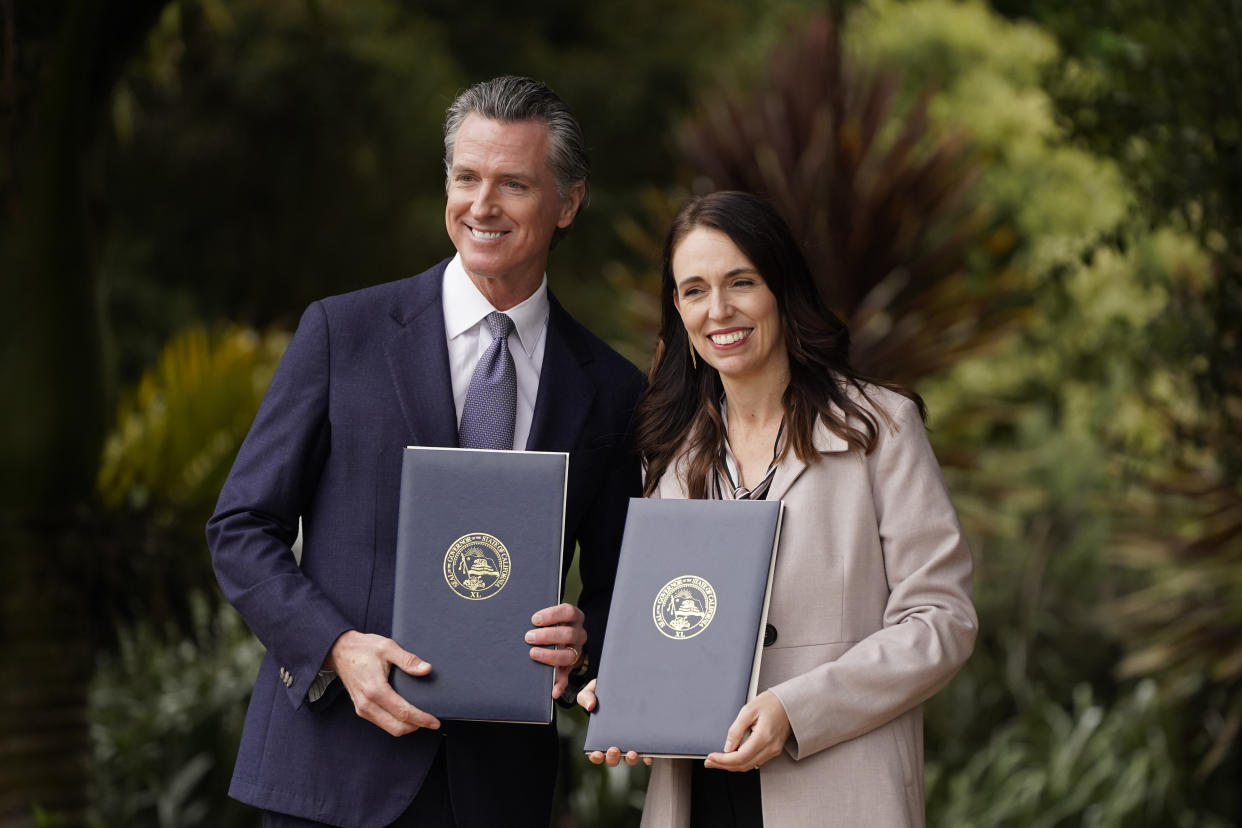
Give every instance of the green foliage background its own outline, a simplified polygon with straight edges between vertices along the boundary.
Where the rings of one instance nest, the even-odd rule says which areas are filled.
[[[813,248],[827,280],[862,297],[837,308],[853,325],[860,360],[916,386],[929,403],[931,436],[974,549],[981,639],[967,668],[926,707],[928,824],[961,826],[1227,826],[1242,822],[1238,733],[1242,720],[1242,213],[1242,2],[1167,5],[1159,0],[859,0],[828,5],[841,50],[808,45],[825,8],[808,0],[566,3],[401,3],[394,0],[163,0],[132,19],[103,12],[96,45],[114,71],[91,83],[79,145],[83,238],[65,235],[99,295],[101,389],[120,387],[114,416],[85,424],[110,434],[100,453],[83,459],[96,491],[66,503],[75,516],[64,548],[92,558],[80,595],[98,629],[88,713],[94,794],[88,817],[99,826],[254,826],[254,815],[223,797],[259,648],[215,591],[200,529],[298,314],[311,299],[418,272],[452,251],[442,227],[442,111],[459,89],[502,71],[540,76],[571,102],[585,125],[595,166],[591,204],[550,262],[551,285],[569,309],[642,366],[654,348],[654,256],[671,211],[685,194],[728,184],[720,160],[731,152],[769,188],[786,181],[792,220],[819,214],[828,198],[889,258]],[[82,3],[19,4],[0,2],[6,41],[0,176],[0,268],[23,301],[41,277],[30,243],[39,183],[32,149],[42,124],[36,89]],[[578,756],[583,716],[560,717],[567,757],[557,801],[560,825],[635,826],[646,776],[642,769],[595,769]],[[800,165],[781,167],[781,114],[816,102],[783,62],[799,53],[803,72],[831,73],[850,102],[830,135],[806,142]],[[814,151],[835,140],[831,174],[854,171],[853,187],[802,192]],[[56,340],[42,335],[6,340],[5,393],[16,395],[28,356]],[[0,795],[0,825],[74,818],[33,797],[11,812]],[[6,420],[6,451],[21,459],[32,424]],[[950,202],[926,189],[948,169],[957,178]],[[50,313],[83,300],[73,293],[41,300]],[[879,206],[862,195],[895,192]]]

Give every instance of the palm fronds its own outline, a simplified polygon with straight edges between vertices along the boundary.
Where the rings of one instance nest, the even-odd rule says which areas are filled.
[[[146,619],[175,631],[192,623],[185,596],[196,589],[215,590],[202,529],[238,448],[250,425],[289,337],[281,331],[263,335],[242,327],[228,326],[212,331],[194,325],[175,336],[164,348],[157,362],[120,401],[116,426],[106,441],[97,482],[97,494],[103,507],[94,558],[86,563],[92,574],[91,610],[104,630],[116,630],[118,620]]]

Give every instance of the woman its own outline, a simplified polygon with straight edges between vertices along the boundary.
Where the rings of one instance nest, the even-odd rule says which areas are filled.
[[[972,651],[978,621],[971,600],[971,558],[924,429],[922,400],[910,392],[862,378],[848,365],[849,332],[824,306],[790,230],[770,205],[746,193],[722,192],[689,201],[678,214],[666,239],[662,265],[662,324],[648,390],[639,406],[639,445],[646,471],[645,495],[669,498],[779,498],[786,504],[757,696],[742,708],[721,744],[705,761],[659,759],[654,762],[643,815],[643,826],[918,826],[923,824],[922,703],[948,682]],[[614,747],[590,759],[615,765],[623,755]],[[593,682],[578,697],[588,711],[595,706]],[[632,765],[640,758],[632,751],[623,757]]]

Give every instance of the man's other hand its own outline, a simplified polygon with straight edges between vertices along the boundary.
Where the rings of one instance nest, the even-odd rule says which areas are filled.
[[[389,684],[390,667],[394,666],[413,676],[426,676],[432,666],[387,637],[350,630],[342,634],[334,644],[324,667],[335,671],[352,700],[357,714],[394,736],[400,736],[422,728],[439,729],[440,721],[407,702]]]
[[[583,650],[587,639],[582,611],[571,603],[562,604],[540,610],[533,615],[532,622],[536,627],[525,634],[525,642],[532,645],[530,656],[533,660],[556,667],[552,698],[559,698],[567,686],[570,672],[581,663]],[[551,644],[556,649],[548,649]]]

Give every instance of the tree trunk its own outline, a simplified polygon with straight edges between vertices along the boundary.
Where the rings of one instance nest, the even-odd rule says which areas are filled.
[[[30,84],[22,102],[8,89],[15,119],[29,99],[29,121],[7,131],[13,164],[0,232],[0,389],[6,400],[0,407],[0,551],[6,582],[0,589],[0,828],[33,825],[39,813],[54,825],[86,825],[89,808],[90,742],[86,702],[95,646],[89,626],[94,555],[86,528],[103,435],[108,421],[109,373],[105,368],[101,299],[91,262],[84,166],[108,92],[125,59],[139,47],[166,0],[106,4],[100,0],[70,0],[57,9],[54,30],[34,35],[33,60],[17,60],[13,53],[26,46],[14,28],[13,0],[4,0],[5,55],[7,83]],[[37,66],[37,77],[20,73]]]
[[[30,826],[37,811],[56,815],[64,825],[85,825],[89,801],[90,743],[86,709],[88,685],[92,670],[90,641],[78,578],[72,575],[64,581],[49,563],[56,560],[71,561],[62,529],[49,527],[49,531],[5,532],[6,577],[10,585],[0,597],[0,739],[0,826]]]

